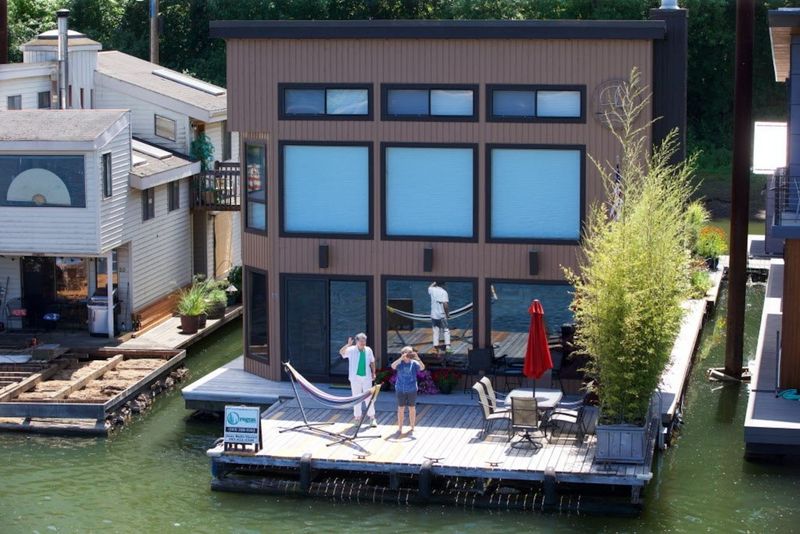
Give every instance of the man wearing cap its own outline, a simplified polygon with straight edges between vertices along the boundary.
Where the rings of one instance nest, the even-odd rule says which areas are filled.
[[[349,367],[349,379],[353,396],[367,392],[373,386],[373,382],[376,376],[375,360],[373,352],[370,347],[366,346],[367,336],[363,333],[358,333],[355,338],[349,337],[346,345],[341,348],[339,352],[342,357],[348,359]],[[368,405],[368,415],[371,419],[371,426],[376,427],[374,402],[372,405],[368,400],[362,401]],[[354,419],[359,420],[362,414],[362,403],[360,402],[354,406]]]

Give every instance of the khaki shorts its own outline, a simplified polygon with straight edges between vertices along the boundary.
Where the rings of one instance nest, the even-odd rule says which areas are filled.
[[[417,394],[416,390],[411,392],[396,392],[397,398],[397,403],[399,407],[407,406],[412,407],[416,405]]]

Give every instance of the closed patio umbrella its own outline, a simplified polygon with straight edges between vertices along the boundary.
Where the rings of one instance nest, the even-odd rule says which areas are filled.
[[[523,374],[527,377],[534,379],[533,391],[535,397],[535,380],[539,378],[548,370],[553,368],[553,364],[550,352],[544,321],[544,311],[542,306],[538,299],[534,299],[528,309],[529,314],[531,315],[528,341],[523,366]]]

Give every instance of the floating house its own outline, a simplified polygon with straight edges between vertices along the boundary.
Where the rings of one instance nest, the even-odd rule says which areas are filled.
[[[22,64],[0,65],[0,226],[0,320],[9,328],[78,328],[112,336],[114,331],[145,327],[173,314],[174,291],[191,283],[194,273],[218,278],[241,262],[239,197],[238,138],[227,129],[227,95],[224,89],[120,52],[101,50],[101,45],[82,34],[66,30],[67,11],[59,11],[59,30],[48,31],[22,46],[24,60]],[[205,163],[191,156],[193,142],[205,141]]]
[[[777,169],[768,183],[766,213],[766,241],[771,253],[782,251],[782,258],[772,259],[769,268],[769,275],[745,424],[746,454],[750,457],[781,455],[797,455],[797,448],[800,443],[800,411],[795,390],[800,389],[800,333],[797,327],[800,322],[800,90],[800,8],[783,8],[769,11],[768,17],[775,81],[788,85],[787,166]]]
[[[605,115],[619,105],[619,88],[635,67],[653,96],[641,120],[662,117],[647,132],[656,141],[674,126],[685,132],[686,58],[686,10],[656,9],[643,21],[213,21],[210,35],[227,40],[229,127],[242,138],[244,221],[242,252],[245,275],[245,370],[266,378],[281,380],[281,361],[290,360],[298,371],[315,379],[336,381],[347,374],[337,350],[352,334],[365,331],[382,364],[409,343],[424,353],[433,349],[428,288],[432,282],[445,283],[449,294],[451,351],[463,355],[471,348],[495,347],[495,352],[517,356],[528,325],[527,307],[533,297],[542,300],[551,333],[570,320],[570,293],[562,268],[577,266],[582,223],[590,205],[605,198],[603,181],[591,158],[611,166],[621,156]]]

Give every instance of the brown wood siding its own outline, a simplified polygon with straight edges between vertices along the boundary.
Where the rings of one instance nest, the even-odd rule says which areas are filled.
[[[651,41],[595,40],[244,40],[228,39],[228,121],[232,130],[240,132],[243,139],[267,140],[268,198],[268,236],[244,231],[242,263],[267,271],[270,291],[269,328],[272,366],[248,362],[247,369],[267,378],[279,379],[280,334],[279,277],[281,273],[372,275],[374,289],[372,346],[381,358],[381,274],[478,278],[477,292],[479,344],[487,341],[485,294],[487,277],[527,280],[563,280],[562,266],[575,267],[579,248],[573,245],[485,243],[486,143],[584,145],[586,149],[585,176],[586,209],[603,196],[602,181],[589,156],[603,162],[613,162],[618,154],[617,141],[594,117],[596,87],[611,79],[626,79],[634,65],[640,69],[644,86],[652,85],[652,45]],[[478,143],[478,243],[434,242],[434,272],[423,273],[423,241],[381,241],[381,142]],[[278,238],[278,141],[302,141],[364,141],[373,143],[373,240]],[[486,123],[486,84],[578,84],[586,86],[586,123]],[[380,121],[380,83],[450,83],[479,84],[479,120],[475,122],[424,122]],[[278,121],[278,83],[373,83],[373,121]],[[330,268],[318,269],[318,245],[330,246]],[[539,275],[528,275],[528,251],[539,251]]]
[[[800,328],[797,327],[800,323],[800,240],[794,239],[787,239],[785,243],[784,256],[784,268],[781,341],[781,372],[780,377],[781,389],[800,388]]]

